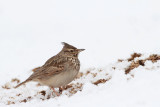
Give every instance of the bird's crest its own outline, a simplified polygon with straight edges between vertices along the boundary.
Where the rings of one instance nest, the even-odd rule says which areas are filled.
[[[61,43],[64,45],[63,50],[64,48],[73,49],[77,49],[77,48],[67,43],[63,42]]]

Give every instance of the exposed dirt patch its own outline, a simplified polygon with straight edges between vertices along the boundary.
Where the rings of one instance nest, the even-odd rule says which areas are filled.
[[[68,86],[63,90],[69,90],[69,96],[71,96],[79,91],[82,91],[83,84],[81,83],[77,83],[75,84],[66,85]]]
[[[7,105],[14,104],[15,104],[15,102],[9,101],[7,101]]]
[[[110,80],[111,78],[111,77],[107,79],[100,79],[92,83],[95,85],[102,84],[100,83],[105,83],[105,82]]]
[[[135,68],[139,67],[140,65],[143,66],[144,66],[145,60],[138,60],[135,62],[136,61],[132,61],[132,62],[128,68],[126,68],[125,73],[126,74],[127,74],[132,70]]]
[[[123,62],[125,60],[121,59],[118,59],[118,62]]]
[[[150,55],[146,60],[149,60],[153,62],[154,63],[158,61],[159,59],[160,61],[160,55],[154,54]]]
[[[138,53],[134,53],[130,55],[132,56],[126,60],[131,61],[132,61],[137,57],[141,57],[142,54]]]
[[[12,84],[13,83],[18,83],[16,84],[20,83],[20,80],[16,78],[13,79],[9,82],[5,83],[2,87],[4,89],[11,89],[13,87]]]
[[[32,98],[33,97],[29,96],[28,97],[20,101],[21,103],[25,103],[31,100]]]
[[[108,80],[106,79],[100,79],[95,82],[92,83],[95,85],[97,85],[101,83],[104,83]]]
[[[10,89],[11,88],[9,83],[7,83],[1,87],[4,89]]]
[[[27,99],[22,100],[19,102],[23,102],[26,103],[27,101]]]
[[[16,78],[15,78],[11,80],[11,82],[15,82],[20,83],[20,80]]]
[[[44,96],[46,95],[46,91],[45,90],[41,90],[43,91],[38,92]]]
[[[159,59],[160,61],[160,55],[154,54],[150,55],[148,58],[140,60],[135,61],[133,60],[137,57],[141,57],[142,54],[138,53],[133,53],[130,58],[129,58],[126,60],[131,61],[131,63],[125,70],[125,74],[127,74],[132,70],[140,66],[145,66],[145,62],[148,60],[153,62],[154,63],[158,61]]]
[[[21,96],[23,94],[16,94],[16,96]]]

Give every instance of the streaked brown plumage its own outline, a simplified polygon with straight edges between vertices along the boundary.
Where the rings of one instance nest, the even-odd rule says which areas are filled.
[[[55,88],[56,88],[67,85],[69,83],[75,78],[79,71],[80,67],[80,63],[78,58],[78,54],[85,49],[78,49],[75,47],[64,42],[61,43],[64,45],[64,46],[62,50],[56,55],[47,60],[45,64],[37,69],[35,71],[29,78],[15,87],[16,88],[17,88],[22,85],[26,83],[26,82],[33,81],[39,82],[40,84],[45,85],[51,87],[56,94],[57,94],[54,89]]]

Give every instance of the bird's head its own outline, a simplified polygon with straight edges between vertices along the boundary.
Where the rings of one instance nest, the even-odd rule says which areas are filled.
[[[64,45],[62,51],[61,52],[67,57],[78,57],[78,56],[80,52],[86,50],[84,49],[78,49],[75,47],[67,43],[63,42],[61,43]]]

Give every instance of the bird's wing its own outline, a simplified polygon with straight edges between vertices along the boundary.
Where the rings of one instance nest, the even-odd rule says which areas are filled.
[[[49,77],[54,75],[59,74],[59,73],[64,71],[63,68],[64,70],[64,66],[63,66],[66,61],[66,59],[65,61],[63,57],[55,56],[51,57],[48,61],[47,59],[46,63],[42,66],[28,78],[33,80],[34,79],[40,79],[41,77],[41,79]]]
[[[28,78],[33,80],[36,79],[41,79],[49,77],[60,73],[63,72],[63,66],[59,67],[61,66],[58,67],[52,66],[47,67],[49,66],[45,67],[42,67],[41,70],[38,71],[33,73],[33,74]]]
[[[51,63],[56,62],[57,58],[58,57],[54,56],[50,58],[45,62],[46,63],[42,66],[49,66]]]
[[[47,76],[48,76],[52,75],[57,74],[63,71],[63,66],[56,67],[54,66],[49,66],[51,67],[47,67],[43,73],[41,73]]]

